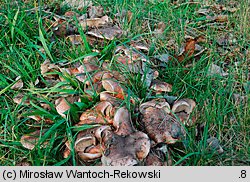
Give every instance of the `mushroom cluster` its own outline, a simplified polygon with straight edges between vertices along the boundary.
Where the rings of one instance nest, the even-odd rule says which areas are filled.
[[[100,62],[97,56],[87,56],[81,62],[61,65],[52,63],[47,59],[41,66],[41,74],[46,86],[55,86],[69,77],[75,79],[84,89],[82,94],[87,97],[89,101],[93,100],[93,91],[99,95],[99,101],[91,108],[83,110],[79,117],[79,122],[75,124],[76,126],[89,125],[93,125],[93,128],[80,131],[75,140],[66,142],[63,157],[66,158],[73,152],[77,153],[77,158],[83,162],[88,163],[100,159],[103,165],[113,166],[120,165],[124,166],[137,165],[171,165],[171,157],[167,150],[167,146],[183,140],[186,136],[185,125],[191,125],[190,116],[196,105],[192,99],[179,99],[174,102],[170,102],[162,97],[158,99],[146,100],[139,98],[133,98],[128,91],[126,75],[118,71],[114,71],[110,65],[104,61]],[[149,51],[149,47],[141,40],[136,41],[134,40],[129,43],[116,46],[113,55],[115,63],[123,65],[132,74],[140,74],[149,94],[154,94],[155,99],[160,95],[166,95],[167,92],[172,92],[172,85],[159,79],[159,73],[155,68],[164,65],[166,62],[165,57],[163,62],[157,66],[156,59],[152,60],[145,56]],[[112,40],[120,36],[124,33],[120,28],[114,25],[112,20],[97,9],[90,9],[86,17],[81,16],[71,12],[67,12],[64,19],[58,19],[53,24],[53,33],[58,36],[63,36],[73,44],[77,45],[84,44],[80,35],[75,34],[77,28],[71,25],[69,20],[75,16],[86,35],[87,41],[91,44],[93,38],[99,42]],[[81,102],[81,97],[78,95],[61,94],[60,97],[53,100],[56,110],[61,117],[66,118],[72,104]],[[32,150],[37,143],[39,137],[36,132],[36,137],[24,136],[22,139],[23,146]],[[132,111],[124,106],[125,99],[136,108]],[[138,110],[137,117],[132,119],[131,113]],[[27,145],[27,140],[33,140],[32,145]],[[161,160],[159,160],[168,155],[169,160]],[[45,104],[40,106],[47,110],[51,108],[45,108]],[[63,90],[65,86],[57,86]],[[37,120],[38,116],[31,116]]]

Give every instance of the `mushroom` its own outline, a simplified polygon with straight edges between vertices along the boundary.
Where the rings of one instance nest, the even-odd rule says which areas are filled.
[[[64,97],[55,100],[56,109],[58,113],[59,114],[63,117],[65,118],[66,116],[64,113],[70,109],[70,104],[68,103],[71,103],[72,104],[80,99],[78,96],[69,96],[71,97],[63,98]]]
[[[190,114],[193,110],[196,105],[195,101],[191,99],[185,98],[186,99],[181,99],[175,102],[174,103],[173,108],[172,106],[172,111],[175,113],[182,112],[184,111],[185,113]]]
[[[154,90],[155,92],[156,90],[156,93],[168,92],[172,92],[172,85],[168,83],[160,81],[161,80],[153,80],[151,84],[151,87],[150,88]]]
[[[117,80],[105,79],[102,80],[102,85],[105,90],[113,93],[113,96],[120,99],[124,99],[124,90],[120,85]]]
[[[186,99],[181,99],[177,101],[175,101],[173,105],[172,110],[179,119],[180,121],[186,125],[191,125],[195,122],[191,121],[189,123],[189,118],[191,113],[196,105],[195,101],[191,99],[185,98]]]
[[[139,109],[141,113],[141,122],[149,136],[156,144],[160,143],[164,143],[171,144],[181,139],[185,136],[185,131],[184,129],[178,121],[172,116],[168,114],[169,110],[165,105],[168,105],[164,102],[166,101],[161,101],[160,105],[162,105],[165,107],[158,107],[156,106],[160,104],[156,102],[158,101],[152,100],[154,101],[149,101],[147,106],[147,103],[142,104]],[[155,106],[151,106],[155,103]]]
[[[118,99],[116,98],[111,95],[113,93],[111,93],[107,91],[104,91],[100,93],[100,101],[114,101]]]
[[[132,133],[124,137],[108,131],[109,132],[106,136],[104,142],[105,145],[107,149],[105,151],[101,159],[103,165],[108,166],[130,166],[135,165],[139,162],[138,161],[142,160],[148,155],[150,148],[150,142],[148,136],[144,133],[139,131],[135,132]]]
[[[130,115],[129,111],[124,107],[120,107],[122,108],[119,108],[116,112],[114,116],[114,120],[113,125],[115,128],[116,129],[115,133],[118,135],[124,136],[128,135],[134,131],[134,129],[132,127]]]
[[[145,159],[145,165],[148,166],[171,166],[172,164],[172,160],[169,152],[168,151],[164,151],[160,148],[151,148],[150,152],[146,158]]]
[[[115,109],[119,106],[119,103],[118,102],[104,101],[99,102],[94,108],[88,110],[82,113],[80,117],[80,121],[78,124],[78,125],[87,124],[94,124],[92,123],[99,124],[112,124],[113,122],[113,118],[115,113]]]
[[[77,135],[77,138],[75,142],[75,147],[74,147],[77,154],[83,162],[84,161],[89,162],[96,159],[101,157],[104,149],[102,143],[101,145],[102,132],[105,130],[110,130],[110,127],[106,126],[105,127],[101,126],[102,127],[96,127],[82,131]]]
[[[154,107],[159,109],[163,109],[168,115],[170,112],[170,105],[168,104],[169,103],[164,100],[166,99],[155,99],[144,103],[140,105],[140,109],[139,107],[141,113],[143,114],[146,110],[146,109],[150,107]]]

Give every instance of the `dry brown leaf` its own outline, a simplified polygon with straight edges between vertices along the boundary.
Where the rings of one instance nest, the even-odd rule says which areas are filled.
[[[65,148],[63,152],[63,158],[68,158],[71,153],[70,146],[70,144],[68,140],[65,144]]]
[[[21,104],[21,103],[24,104],[25,105],[29,105],[30,104],[30,100],[28,99],[24,100],[24,101],[23,100],[23,99],[25,95],[24,93],[18,93],[18,95],[16,95],[13,99],[13,101],[17,104]],[[22,102],[22,101],[24,102],[23,103]]]
[[[62,6],[66,6],[65,5],[75,8],[79,9],[83,9],[85,7],[90,6],[92,5],[92,1],[90,0],[65,0],[62,2]]]
[[[194,39],[188,39],[185,45],[184,50],[179,56],[177,56],[178,61],[181,62],[183,61],[185,57],[189,57],[193,55],[195,51],[196,40]]]
[[[63,37],[67,34],[68,28],[68,22],[67,24],[66,20],[59,18],[53,17],[57,20],[52,24],[53,29],[52,29],[54,34],[59,37]]]
[[[228,15],[219,15],[215,17],[215,21],[218,22],[227,22],[228,20]]]
[[[21,80],[21,77],[19,76],[15,79],[17,82],[10,88],[14,90],[18,90],[23,88],[23,85],[24,85],[22,80]],[[17,80],[18,80],[18,81]]]
[[[210,76],[217,75],[224,76],[228,76],[228,73],[224,72],[224,70],[222,68],[215,64],[211,64],[208,70],[208,75],[212,75]]]
[[[114,26],[112,27],[103,28],[95,29],[91,30],[87,32],[87,35],[89,35],[102,39],[113,40],[114,38],[118,38],[122,35],[123,31],[119,28]]]
[[[80,35],[70,35],[66,37],[66,40],[68,40],[74,45],[78,45],[83,44],[83,41]]]
[[[30,162],[20,162],[15,165],[16,166],[32,166]]]
[[[38,143],[41,135],[42,137],[45,134],[46,130],[38,130],[36,131],[31,133],[27,135],[23,135],[21,138],[20,143],[21,141],[22,146],[30,150],[32,150]],[[43,145],[39,146],[41,147],[45,147],[47,144],[47,142],[44,142]]]
[[[49,75],[45,73],[47,73],[52,72],[60,69],[59,68],[57,65],[50,63],[50,62],[49,60],[45,60],[41,65],[40,70],[41,68],[41,75],[46,78],[56,78],[54,77],[58,75],[50,74]]]
[[[211,21],[215,21],[219,23],[223,23],[228,21],[228,15],[223,15],[209,16],[210,15],[206,16],[206,19]]]
[[[235,13],[238,9],[239,11],[239,8],[233,7],[234,8],[228,7],[226,7],[220,4],[218,4],[220,5],[217,4],[213,5],[213,8],[217,9],[219,11],[227,11],[231,13]]]
[[[84,30],[88,29],[87,28],[87,27],[94,28],[98,28],[104,25],[106,25],[110,23],[111,23],[111,19],[106,15],[100,18],[87,19],[79,22],[79,23],[83,29]]]
[[[157,28],[153,31],[157,34],[163,34],[166,28],[166,24],[163,22],[159,22],[157,25]]]
[[[66,12],[65,12],[64,16],[71,18],[73,18],[75,15],[75,17],[79,17],[80,15],[77,13],[73,11],[68,11]]]
[[[101,6],[89,6],[87,10],[88,17],[91,19],[94,18],[99,18],[103,16],[104,14],[104,8]]]

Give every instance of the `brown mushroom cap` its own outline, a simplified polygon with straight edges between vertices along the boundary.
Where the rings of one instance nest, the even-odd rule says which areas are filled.
[[[113,94],[107,91],[104,91],[100,93],[100,101],[114,101],[118,99],[113,96],[111,95]]]
[[[185,98],[186,99],[181,99],[175,102],[174,103],[173,108],[172,106],[172,111],[175,113],[181,112],[183,111],[187,113],[188,114],[190,114],[193,110],[196,105],[195,101],[194,100]]]
[[[124,107],[120,107],[122,108],[119,108],[116,112],[114,116],[114,120],[113,125],[114,126],[116,130],[115,132],[118,136],[119,135],[125,136],[130,134],[134,131],[131,123],[131,119],[130,116],[131,118],[129,111]]]
[[[168,83],[160,81],[161,80],[153,80],[151,84],[151,87],[149,87],[157,92],[172,92],[172,85]]]
[[[159,145],[153,148],[152,147],[149,154],[145,159],[145,163],[143,163],[147,166],[171,166],[172,164],[172,159],[170,155],[170,152],[167,146],[167,144],[161,144],[159,147]]]
[[[78,124],[78,125],[87,124],[94,124],[92,123],[101,124],[112,124],[115,111],[119,104],[118,102],[105,101],[101,101],[103,102],[98,103],[95,107],[86,111],[82,113],[80,117],[80,121]]]
[[[136,165],[138,162],[138,160],[141,160],[147,156],[149,152],[150,148],[150,142],[148,137],[145,133],[139,132],[135,132],[131,134],[124,137],[123,137],[111,132],[109,132],[106,136],[104,144],[109,146],[104,153],[101,160],[102,160],[103,165],[112,166],[127,166]]]
[[[96,127],[82,131],[77,135],[77,138],[75,142],[75,151],[82,161],[91,161],[101,157],[104,149],[103,145],[99,142],[102,142],[102,136],[103,138],[102,132],[106,130],[110,130],[110,127],[108,126],[99,126],[101,127]]]
[[[146,109],[150,107],[158,108],[159,109],[163,109],[168,115],[170,112],[170,105],[168,104],[169,103],[164,100],[166,99],[153,99],[153,100],[146,102],[140,105],[139,109],[142,114],[145,113]]]
[[[148,107],[144,104],[140,109],[141,115],[142,113],[142,118],[141,122],[149,136],[156,144],[161,143],[165,143],[170,144],[174,143],[179,140],[184,136],[185,136],[185,131],[183,127],[180,124],[174,117],[168,114],[168,110],[164,108],[165,107],[161,108],[156,107],[158,106],[152,107],[151,101]]]

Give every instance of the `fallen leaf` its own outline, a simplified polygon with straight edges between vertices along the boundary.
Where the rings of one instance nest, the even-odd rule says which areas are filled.
[[[27,162],[20,162],[15,165],[16,166],[32,166],[31,163]]]
[[[87,10],[88,17],[92,19],[93,18],[99,18],[103,16],[104,14],[104,8],[101,6],[89,6]]]
[[[31,133],[27,135],[23,135],[21,138],[20,143],[21,141],[22,146],[30,150],[34,149],[34,148],[38,143],[40,139],[40,137],[44,135],[47,130],[38,130],[36,131]],[[47,144],[47,142],[45,142],[41,145],[39,146],[41,147],[45,147]]]
[[[60,69],[59,68],[57,65],[50,63],[50,61],[48,59],[46,60],[42,63],[40,68],[41,70],[41,75],[45,78],[54,78],[58,75],[54,74],[47,74],[45,73],[53,72]]]
[[[117,38],[121,36],[123,32],[120,28],[114,26],[112,27],[103,28],[95,29],[91,30],[87,32],[87,35],[90,35],[101,39],[114,40],[112,39]]]
[[[224,72],[222,68],[217,65],[216,65],[212,63],[209,68],[208,71],[208,75],[212,75],[211,76],[215,75],[219,75],[225,77],[223,76],[228,76],[228,73]]]
[[[111,19],[106,15],[100,18],[96,18],[83,20],[79,22],[79,23],[83,29],[84,30],[88,29],[87,28],[87,27],[94,28],[99,28],[104,25],[106,25],[110,23],[111,23]]]
[[[24,84],[23,85],[23,81],[22,81],[20,76],[19,76],[14,80],[18,81],[11,87],[11,89],[16,90],[22,89]]]
[[[66,40],[68,40],[74,45],[78,45],[83,44],[83,41],[80,35],[70,35],[66,37]]]
[[[24,93],[18,93],[13,99],[14,102],[19,105],[20,103],[21,105],[21,103],[25,105],[29,105],[30,104],[30,100],[26,98],[24,101],[23,99],[25,95]]]
[[[65,12],[64,16],[71,18],[73,18],[75,15],[75,17],[79,17],[80,15],[77,13],[73,11],[68,11],[66,12]]]
[[[163,22],[159,22],[157,25],[157,27],[154,31],[155,34],[159,34],[159,35],[163,34],[166,28],[166,24]]]
[[[224,152],[224,151],[222,147],[220,146],[220,142],[217,138],[213,137],[211,137],[207,139],[208,150],[211,151],[217,151],[219,155],[220,154]]]
[[[190,57],[194,54],[195,50],[196,40],[194,39],[188,39],[185,44],[185,46],[182,52],[179,56],[177,56],[178,61],[181,62],[186,58],[184,57]]]
[[[75,8],[79,9],[83,9],[85,7],[92,5],[92,1],[90,0],[65,0],[62,2],[62,6],[66,6],[65,5]]]

